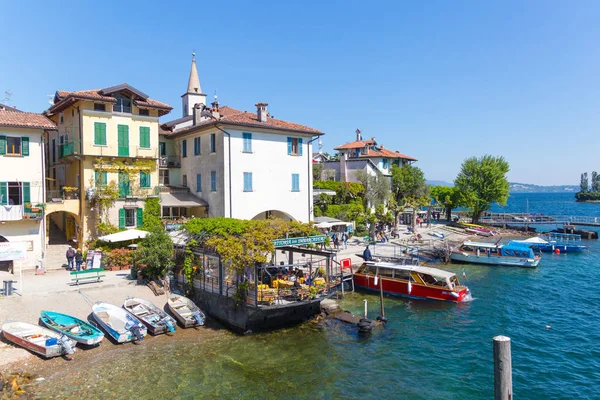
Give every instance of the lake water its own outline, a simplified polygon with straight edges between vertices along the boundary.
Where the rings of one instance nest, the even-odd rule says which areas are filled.
[[[468,265],[448,265],[443,268],[467,275],[463,280],[471,289],[475,299],[471,303],[460,304],[385,298],[388,325],[367,338],[360,338],[355,330],[334,321],[319,324],[314,322],[273,332],[240,336],[224,331],[178,332],[173,338],[156,337],[137,345],[114,346],[85,352],[89,361],[83,365],[68,367],[67,373],[57,373],[37,387],[41,398],[160,398],[183,399],[212,398],[263,399],[295,398],[318,399],[343,398],[379,399],[493,399],[492,337],[502,334],[512,339],[514,397],[520,399],[598,399],[600,383],[600,302],[600,242],[588,241],[591,250],[582,254],[545,254],[537,269],[483,267]],[[600,204],[576,204],[572,194],[518,194],[511,197],[505,211],[524,211],[528,199],[530,212],[600,216]],[[364,299],[368,299],[371,317],[378,315],[379,297],[356,292],[341,303],[344,309],[360,313]],[[197,335],[209,337],[198,341]]]

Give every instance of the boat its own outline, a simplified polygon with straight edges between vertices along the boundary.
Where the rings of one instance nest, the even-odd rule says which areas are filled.
[[[486,237],[494,236],[495,232],[489,229],[481,227],[477,227],[473,228],[466,228],[464,231],[468,233]]]
[[[444,239],[445,237],[444,233],[437,231],[432,231],[434,232],[429,232],[429,235],[440,239]]]
[[[101,327],[114,339],[119,343],[141,341],[147,333],[146,327],[133,315],[124,309],[109,303],[97,302],[92,307],[92,314]]]
[[[3,336],[8,340],[24,348],[45,358],[49,358],[72,354],[75,352],[76,342],[67,336],[43,327],[23,322],[13,321],[8,321],[3,323],[1,328]]]
[[[206,316],[193,301],[183,296],[175,294],[170,294],[167,304],[168,308],[185,329],[196,326],[201,326],[205,324]]]
[[[383,292],[387,294],[412,298],[448,301],[457,303],[471,300],[470,290],[466,286],[462,286],[454,273],[431,267],[408,265],[386,262],[374,262],[368,261],[363,263],[353,275],[355,287],[379,292],[381,283]]]
[[[528,267],[536,267],[541,259],[541,255],[534,255],[533,244],[516,240],[500,238],[492,242],[483,240],[479,241],[471,240],[463,242],[459,247],[452,250],[450,254],[450,259],[455,262],[463,262],[477,264]]]
[[[85,321],[69,315],[51,311],[42,311],[40,317],[41,322],[50,329],[65,335],[78,343],[90,346],[99,344],[104,339],[104,334],[99,329]]]
[[[568,253],[585,251],[589,248],[581,243],[581,235],[575,234],[568,234],[551,232],[546,235],[525,239],[520,242],[531,243],[532,247],[535,251]]]
[[[148,332],[154,335],[170,332],[175,332],[176,328],[176,321],[165,312],[150,302],[146,300],[138,298],[129,298],[124,301],[123,307],[138,318],[142,323],[146,325]]]

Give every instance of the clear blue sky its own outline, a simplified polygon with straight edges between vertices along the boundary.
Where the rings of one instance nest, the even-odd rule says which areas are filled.
[[[73,90],[100,88],[126,82],[175,108],[168,119],[181,116],[181,96],[186,88],[192,49],[196,50],[202,90],[210,96],[217,89],[220,103],[251,111],[257,101],[266,101],[273,116],[324,130],[324,152],[353,139],[356,127],[388,148],[416,157],[428,179],[453,181],[464,158],[488,154],[504,156],[511,164],[510,181],[542,184],[578,184],[581,171],[600,170],[600,110],[599,1],[433,1],[421,2],[309,1],[181,2],[123,1],[68,1],[57,3],[2,0],[0,4],[1,49],[0,76],[0,100],[5,89],[13,93],[11,104],[27,111],[41,112],[48,107],[48,96],[58,89]]]

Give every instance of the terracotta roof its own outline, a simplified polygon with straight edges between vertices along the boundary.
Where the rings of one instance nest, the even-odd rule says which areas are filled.
[[[371,139],[367,140],[363,140],[350,142],[340,146],[334,148],[334,150],[343,150],[348,149],[363,148],[366,146],[371,146],[376,144],[376,143],[375,139]]]
[[[367,154],[362,154],[358,157],[363,158],[379,157],[394,158],[406,159],[408,160],[417,161],[417,159],[403,154],[396,151],[395,152],[378,146],[375,150],[371,148],[369,149]]]
[[[120,85],[105,89],[84,90],[71,92],[67,91],[57,90],[55,95],[54,102],[55,104],[47,110],[47,113],[52,114],[60,111],[68,106],[75,101],[80,100],[88,100],[115,103],[116,99],[112,96],[102,94],[103,90],[122,87],[125,90],[132,89],[129,91],[135,94],[133,102],[138,108],[150,108],[159,110],[159,116],[165,115],[173,109],[170,105],[152,99],[139,96],[136,94],[141,92],[125,83]]]
[[[208,119],[196,125],[173,131],[173,134],[185,133],[200,127],[214,125],[218,123],[225,124],[265,128],[310,133],[314,135],[324,135],[321,131],[304,125],[268,117],[267,122],[259,122],[256,112],[241,111],[227,106],[223,106],[219,108],[220,117],[218,120],[212,119]],[[172,126],[172,122],[164,123],[162,127],[167,129]]]
[[[0,110],[0,126],[27,128],[38,128],[42,129],[55,130],[57,129],[56,124],[44,115],[40,114],[18,111]]]

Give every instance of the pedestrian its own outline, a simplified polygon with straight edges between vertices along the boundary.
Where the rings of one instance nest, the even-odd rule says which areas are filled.
[[[347,232],[343,232],[342,236],[343,244],[343,248],[346,249],[347,249],[347,245],[348,237]]]
[[[370,261],[372,260],[372,256],[370,251],[369,249],[369,245],[367,245],[366,248],[363,253],[363,257],[364,261]]]
[[[80,248],[78,248],[76,252],[75,257],[76,270],[79,271],[80,271],[81,265],[83,261],[83,256]]]
[[[334,246],[336,250],[339,250],[339,239],[337,234],[334,234],[333,237]]]
[[[69,246],[68,250],[66,252],[66,256],[68,264],[68,270],[74,270],[74,261],[76,253],[73,247]]]

